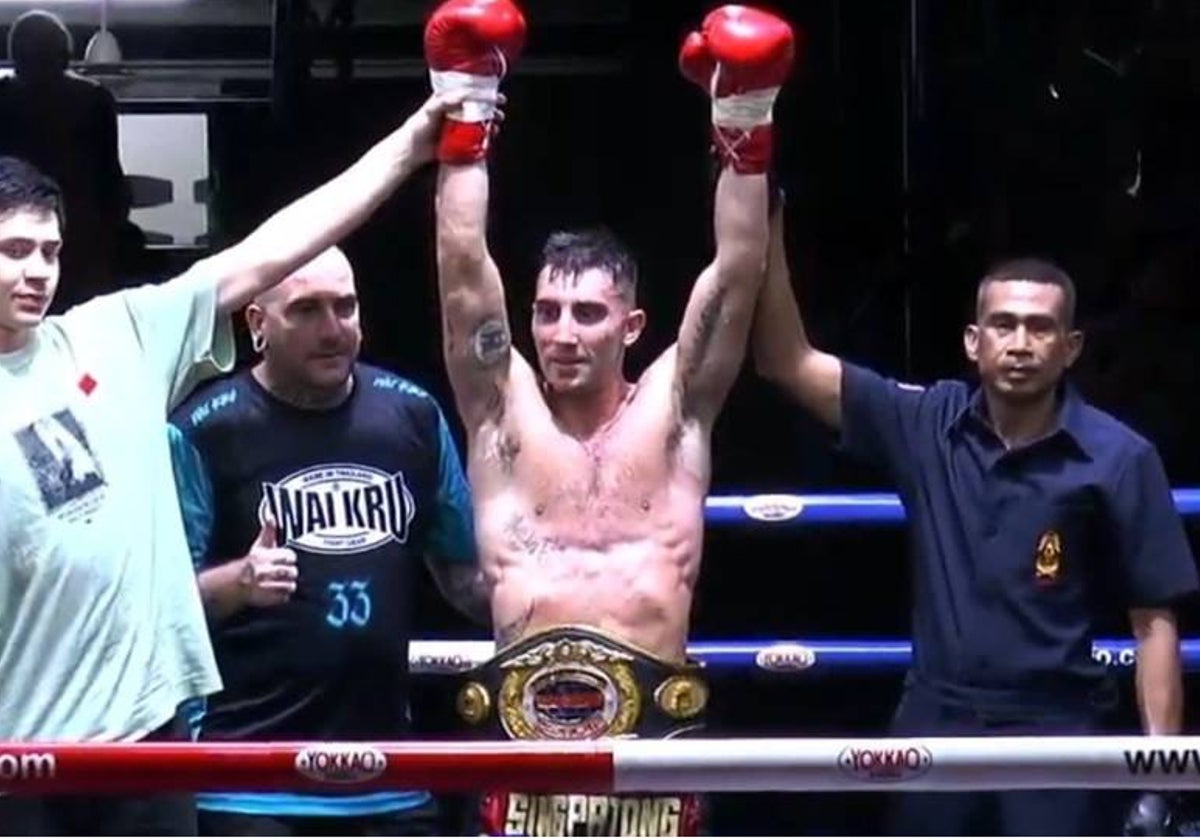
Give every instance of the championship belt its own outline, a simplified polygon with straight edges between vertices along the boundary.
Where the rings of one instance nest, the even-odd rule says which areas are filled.
[[[497,652],[492,659],[466,675],[455,700],[459,715],[483,737],[501,736],[516,740],[588,740],[612,737],[667,738],[702,726],[709,690],[697,663],[672,664],[591,628],[565,626],[546,629]]]

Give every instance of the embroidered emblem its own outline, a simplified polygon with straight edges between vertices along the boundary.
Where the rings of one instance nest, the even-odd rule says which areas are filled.
[[[1038,585],[1051,585],[1057,583],[1061,575],[1063,559],[1062,539],[1058,531],[1050,530],[1041,534],[1037,543],[1035,558],[1035,580]]]

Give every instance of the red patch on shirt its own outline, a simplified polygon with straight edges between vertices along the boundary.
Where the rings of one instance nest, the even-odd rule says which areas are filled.
[[[98,383],[89,373],[85,373],[78,381],[78,386],[85,396],[90,396],[96,387]]]

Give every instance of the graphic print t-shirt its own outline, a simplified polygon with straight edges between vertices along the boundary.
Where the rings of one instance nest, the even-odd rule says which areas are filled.
[[[195,395],[171,418],[199,455],[206,512],[189,514],[189,528],[204,541],[203,562],[213,566],[245,555],[268,516],[278,524],[278,543],[296,551],[299,573],[296,591],[286,605],[245,609],[213,626],[213,639],[226,688],[208,701],[201,737],[215,739],[323,738],[352,740],[393,737],[407,729],[408,683],[407,650],[415,593],[426,552],[446,562],[474,562],[469,495],[454,445],[439,407],[429,395],[399,377],[365,365],[357,365],[354,392],[342,405],[327,411],[303,411],[274,398],[247,371],[209,386]]]

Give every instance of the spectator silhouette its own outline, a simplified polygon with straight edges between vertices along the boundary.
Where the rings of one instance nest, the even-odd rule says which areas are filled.
[[[116,102],[110,93],[98,84],[67,70],[74,45],[69,31],[56,15],[37,9],[21,15],[9,30],[8,49],[16,74],[0,82],[0,153],[28,161],[58,181],[64,195],[66,243],[62,256],[62,278],[55,308],[60,310],[116,288],[118,240],[123,234],[130,203],[118,151]]]

